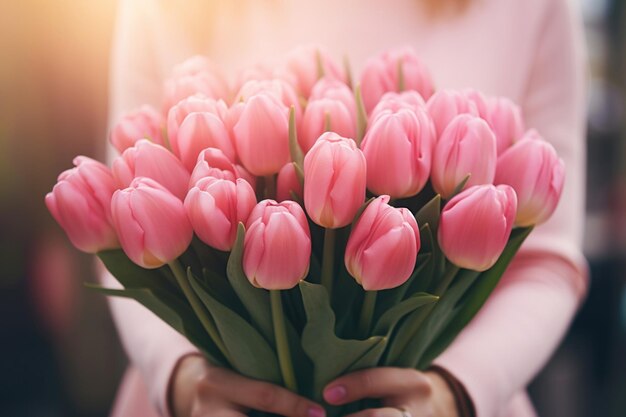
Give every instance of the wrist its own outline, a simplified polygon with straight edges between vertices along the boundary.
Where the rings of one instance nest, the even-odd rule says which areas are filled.
[[[191,411],[197,381],[205,375],[207,366],[205,359],[199,353],[190,353],[180,358],[172,373],[168,391],[168,403],[171,417],[190,417]]]
[[[433,392],[437,393],[434,398],[435,416],[440,417],[475,417],[476,415],[473,403],[467,391],[462,383],[458,380],[447,370],[438,366],[434,365],[430,367],[426,373],[430,378],[433,385]]]

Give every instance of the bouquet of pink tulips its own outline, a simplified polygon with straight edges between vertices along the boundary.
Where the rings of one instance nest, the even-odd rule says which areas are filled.
[[[61,174],[52,192],[45,197],[48,208],[78,249],[97,254],[124,289],[95,288],[106,294],[134,298],[194,343],[213,365],[230,368],[248,377],[279,384],[319,401],[323,385],[343,374],[363,368],[389,365],[424,369],[446,348],[483,305],[533,226],[545,221],[555,209],[563,186],[564,168],[553,147],[533,130],[526,131],[519,107],[506,98],[486,97],[477,91],[435,91],[429,73],[410,48],[391,50],[369,60],[354,90],[348,70],[340,68],[320,47],[302,47],[290,54],[279,68],[248,68],[229,83],[206,58],[195,57],[179,66],[165,86],[162,111],[145,106],[124,116],[112,130],[111,141],[121,154],[109,167],[86,157],[76,157],[74,168]],[[329,407],[330,415],[340,411]]]

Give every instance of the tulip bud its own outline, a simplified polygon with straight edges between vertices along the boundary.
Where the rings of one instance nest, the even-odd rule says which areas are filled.
[[[354,95],[352,91],[345,83],[335,78],[325,76],[318,81],[314,86],[309,97],[309,102],[321,99],[328,99],[341,101],[352,114],[356,114],[356,104]]]
[[[401,107],[396,113],[387,110],[380,113],[369,128],[361,145],[362,150],[367,161],[367,187],[373,193],[378,195],[387,194],[394,198],[402,198],[415,195],[423,188],[429,177],[431,166],[431,159],[435,138],[434,127],[431,119],[424,109],[416,110]]]
[[[366,176],[366,161],[364,155],[353,140],[344,138],[332,132],[327,132],[322,135],[304,158],[304,201],[307,212],[313,221],[323,227],[335,229],[350,224],[365,198]]]
[[[427,69],[421,62],[412,48],[404,47],[384,52],[366,62],[360,82],[365,108],[369,114],[384,94],[390,91],[398,92],[402,90],[415,90],[425,99],[429,98],[434,90],[432,79]],[[404,86],[400,85],[400,71],[402,74]]]
[[[442,90],[435,93],[429,100],[427,104],[428,111],[434,122],[438,139],[449,124],[453,118],[460,114],[468,114],[479,117],[478,110],[473,102],[463,94],[457,91],[451,90]]]
[[[236,158],[235,150],[227,129],[223,121],[215,114],[207,112],[198,112],[187,115],[179,128],[177,136],[177,142],[180,158],[183,163],[188,170],[192,171],[196,163],[199,153],[204,149],[210,147],[220,149],[231,161]]]
[[[271,79],[267,80],[250,80],[243,85],[235,97],[235,102],[241,101],[245,101],[252,96],[264,93],[274,96],[279,101],[283,103],[287,108],[294,106],[297,120],[299,120],[302,114],[302,111],[298,97],[294,87],[286,81],[282,79]]]
[[[393,92],[388,92],[383,95],[378,103],[369,116],[369,124],[372,124],[379,115],[385,113],[386,110],[396,113],[402,108],[406,108],[413,111],[419,111],[425,107],[425,102],[419,93],[412,91],[404,91],[399,93]]]
[[[148,139],[153,142],[160,145],[164,145],[162,134],[163,117],[155,110],[149,106],[142,106],[142,107],[123,115],[121,119],[113,128],[110,135],[110,143],[121,153],[128,148],[133,146],[140,139]]]
[[[279,171],[277,179],[277,187],[276,192],[278,201],[292,200],[291,192],[292,192],[301,199],[303,198],[303,187],[298,179],[295,168],[293,163],[289,162]]]
[[[166,112],[182,100],[194,95],[199,94],[216,99],[229,99],[230,94],[226,80],[219,70],[207,57],[195,56],[180,64],[173,71],[173,75],[165,83],[165,87],[163,108]]]
[[[285,201],[281,203],[271,200],[263,200],[253,210],[247,222],[247,230],[244,241],[243,270],[253,286],[270,290],[287,289],[294,287],[298,282],[306,277],[309,268],[311,252],[311,242],[310,233],[306,216],[300,205],[292,201]]]
[[[199,238],[209,246],[222,251],[230,251],[234,243],[239,222],[246,222],[252,210],[256,204],[256,197],[254,191],[248,182],[242,179],[237,179],[236,182],[208,177],[199,180],[189,192],[184,202],[185,208],[192,227]]]
[[[135,177],[145,177],[150,178],[161,184],[182,201],[187,193],[190,175],[180,161],[173,154],[163,147],[144,139],[137,142],[134,147],[128,149],[119,157],[114,160],[112,166],[113,174],[121,188],[128,187]]]
[[[562,192],[564,183],[565,169],[563,160],[559,158],[553,146],[549,143],[543,140],[532,138],[537,136],[536,132],[531,131],[502,154],[498,159],[495,180],[495,184],[508,184],[517,192],[518,206],[515,224],[524,227],[543,223],[550,217],[556,208]]]
[[[495,137],[485,120],[467,114],[463,114],[455,117],[442,134],[435,148],[432,166],[431,180],[434,189],[445,199],[449,198],[454,192],[457,187],[469,173],[470,177],[464,188],[475,185],[492,183],[494,178],[497,159]]]
[[[497,151],[499,155],[507,149],[516,141],[520,139],[524,133],[524,125],[521,110],[517,105],[507,98],[501,97],[487,100],[487,114],[485,119],[489,124],[495,135],[497,142]]]
[[[472,89],[466,89],[461,92],[468,100],[473,103],[475,107],[478,112],[479,117],[486,119],[488,112],[487,99],[480,91]]]
[[[234,125],[233,132],[238,156],[246,169],[253,174],[259,176],[265,176],[277,173],[290,158],[288,128],[289,109],[274,97],[267,94],[261,94],[250,97],[245,103],[240,103],[241,109],[238,119]]]
[[[58,180],[52,191],[46,195],[45,200],[46,206],[60,226],[64,229],[73,245],[81,251],[89,253],[96,253],[102,250],[119,247],[117,236],[111,222],[110,204],[112,195],[116,188],[115,181],[108,167],[90,158],[79,156],[74,159],[75,168],[65,171],[59,175]]]
[[[298,139],[299,144],[305,153],[309,151],[321,134],[327,131],[328,123],[330,130],[344,137],[354,138],[356,134],[356,113],[352,113],[350,109],[346,107],[344,103],[337,100],[323,98],[315,100],[309,102],[305,110]]]
[[[234,91],[240,91],[243,85],[247,83],[248,81],[269,80],[273,79],[273,75],[270,66],[261,63],[248,67],[246,67],[236,72],[235,74],[233,86],[234,86]],[[239,95],[237,93],[234,100],[237,101]]]
[[[420,236],[417,223],[413,215],[405,208],[395,208],[389,205],[389,196],[380,196],[369,204],[357,221],[349,237],[345,253],[345,265],[348,271],[363,288],[368,291],[389,289],[402,285],[411,275],[415,267],[418,252],[420,248]]]
[[[279,70],[279,74],[292,83],[303,97],[308,98],[313,87],[321,75],[339,80],[345,83],[346,77],[340,66],[335,63],[326,50],[319,46],[315,45],[308,45],[298,47],[288,54],[284,68]],[[323,74],[319,74],[320,64]]]
[[[147,178],[140,177],[133,180],[129,188],[118,190],[113,194],[111,205],[113,223],[118,234],[123,250],[132,261],[144,268],[151,269],[157,268],[178,258],[188,247],[192,239],[193,231],[186,214],[182,201],[154,180]]]
[[[458,267],[479,271],[484,271],[492,267],[499,258],[507,243],[510,235],[515,217],[517,202],[515,191],[510,186],[504,185],[494,186],[490,184],[471,187],[452,198],[444,207],[439,220],[438,239],[440,247],[447,258]]]
[[[231,161],[222,151],[216,148],[207,148],[200,152],[198,156],[196,165],[191,175],[189,184],[189,188],[193,187],[201,178],[210,177],[229,180],[234,182],[239,176],[236,166]]]
[[[217,101],[213,99],[201,96],[192,96],[181,101],[169,110],[167,118],[167,128],[168,138],[172,152],[176,155],[180,157],[180,150],[178,144],[178,134],[180,127],[188,115],[195,113],[202,113],[207,112],[215,115],[226,123],[228,116],[229,110],[225,102],[221,100]]]

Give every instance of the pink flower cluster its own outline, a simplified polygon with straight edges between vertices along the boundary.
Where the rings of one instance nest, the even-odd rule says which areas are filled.
[[[482,271],[491,267],[499,257],[514,226],[524,227],[545,222],[555,209],[563,186],[564,168],[553,147],[532,130],[526,132],[520,108],[507,98],[486,97],[476,90],[435,90],[432,78],[413,50],[404,48],[383,53],[367,62],[359,82],[363,101],[358,102],[344,72],[323,49],[311,46],[297,49],[275,70],[258,68],[240,73],[231,84],[207,58],[195,57],[177,67],[166,85],[162,112],[146,106],[126,114],[112,130],[110,141],[121,154],[113,161],[111,169],[86,157],[75,158],[76,167],[61,174],[52,192],[46,196],[46,205],[77,248],[92,253],[121,246],[130,259],[144,268],[156,268],[176,259],[188,248],[194,235],[217,251],[231,251],[239,222],[246,224],[243,269],[253,285],[269,289],[290,288],[308,275],[312,246],[309,220],[328,230],[352,226],[344,256],[346,269],[366,290],[393,288],[405,282],[413,271],[420,246],[420,230],[412,212],[394,203],[417,196],[428,184],[447,201],[440,218],[438,241],[447,258],[458,266]],[[295,113],[297,142],[305,158],[293,161],[289,126],[290,108]],[[358,138],[360,105],[367,112],[365,136]],[[368,192],[376,197],[356,219]]]

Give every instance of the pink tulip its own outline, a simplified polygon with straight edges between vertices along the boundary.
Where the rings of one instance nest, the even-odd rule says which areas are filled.
[[[120,188],[128,187],[135,177],[146,177],[154,180],[162,185],[175,195],[182,200],[185,196],[187,192],[190,177],[189,173],[182,164],[173,154],[163,147],[144,139],[137,142],[134,147],[129,148],[119,157],[114,160],[112,166],[113,175],[118,182]]]
[[[451,199],[444,207],[439,221],[438,240],[441,248],[446,257],[458,267],[479,271],[484,271],[492,267],[500,256],[508,241],[516,215],[517,199],[515,192],[509,185],[494,186],[490,184],[471,187]]]
[[[343,227],[351,223],[355,215],[365,198],[366,178],[366,161],[364,155],[353,140],[344,138],[332,132],[327,132],[322,135],[304,158],[304,201],[307,212],[313,221],[323,227],[332,229]]]
[[[167,118],[167,128],[168,138],[172,152],[177,156],[181,155],[178,143],[178,134],[180,127],[188,115],[195,113],[202,113],[207,112],[215,115],[225,123],[228,116],[229,110],[225,102],[221,100],[217,101],[213,99],[202,96],[191,96],[181,101],[170,109]]]
[[[158,112],[151,107],[147,105],[123,115],[121,119],[113,128],[110,135],[110,143],[121,153],[128,148],[133,146],[140,139],[148,139],[157,144],[164,145],[162,136],[163,118]]]
[[[479,116],[478,110],[473,102],[465,95],[460,92],[452,90],[442,90],[435,93],[429,100],[427,104],[428,111],[434,122],[438,139],[449,124],[453,118],[460,114],[469,114],[475,116]]]
[[[270,80],[273,78],[272,71],[269,65],[258,64],[253,66],[244,68],[239,71],[235,74],[233,86],[234,86],[234,91],[240,91],[243,85],[250,81],[257,80]],[[237,99],[238,95],[235,95],[235,102]]]
[[[428,70],[421,62],[412,48],[406,47],[387,51],[367,61],[361,77],[360,82],[365,108],[370,113],[384,93],[391,91],[400,92],[399,77],[399,67],[401,67],[404,80],[404,90],[416,90],[424,99],[428,99],[434,91],[433,82]]]
[[[399,93],[393,92],[388,92],[383,95],[370,114],[368,123],[372,124],[376,118],[387,110],[396,113],[402,108],[406,108],[415,111],[419,111],[425,107],[425,103],[420,94],[415,91],[409,90],[411,91],[404,91]]]
[[[188,247],[192,239],[193,231],[186,214],[183,202],[154,180],[147,178],[140,177],[133,180],[129,188],[118,190],[113,194],[111,205],[113,223],[118,234],[123,250],[132,261],[144,268],[151,269],[160,267],[178,258]]]
[[[311,91],[309,102],[321,99],[329,99],[341,101],[352,114],[356,114],[356,104],[354,94],[350,88],[343,82],[335,78],[325,76],[318,80]]]
[[[516,141],[520,139],[524,133],[525,129],[523,120],[521,110],[517,105],[507,98],[502,97],[487,99],[487,114],[485,118],[494,132],[497,142],[497,151],[499,155],[507,149]]]
[[[226,80],[219,70],[208,58],[200,56],[195,56],[186,61],[174,68],[172,77],[165,82],[165,94],[163,106],[165,112],[167,112],[180,101],[194,95],[199,94],[216,99],[229,99],[230,94]]]
[[[256,197],[254,191],[248,182],[242,179],[237,179],[236,182],[208,177],[199,180],[189,192],[184,202],[185,209],[191,224],[195,232],[202,241],[213,248],[223,251],[230,251],[234,243],[239,222],[245,223],[256,204]]]
[[[318,72],[318,61],[321,61],[322,68],[325,76],[345,82],[346,77],[340,66],[333,60],[325,49],[317,45],[307,45],[298,47],[288,54],[284,68],[280,70],[278,75],[283,77],[292,83],[303,97],[308,98],[314,85],[318,80],[320,75]]]
[[[232,161],[236,158],[235,150],[227,129],[223,121],[215,114],[207,112],[198,112],[187,115],[179,128],[177,136],[177,144],[181,161],[189,171],[192,171],[198,158],[199,153],[204,149],[209,147],[218,148]]]
[[[244,167],[253,174],[259,176],[265,176],[277,173],[290,158],[288,131],[288,121],[289,109],[272,95],[260,94],[251,97],[244,103],[240,103],[241,109],[238,119],[234,126],[233,131],[237,153]]]
[[[368,291],[389,289],[402,285],[411,275],[415,266],[418,252],[420,248],[420,236],[417,221],[407,208],[395,208],[389,205],[389,196],[379,196],[367,206],[363,213],[357,221],[349,237],[345,253],[345,264],[348,271],[363,288]]]
[[[279,171],[277,179],[277,200],[279,201],[292,200],[291,191],[299,198],[302,199],[304,194],[303,191],[303,187],[298,179],[293,163],[289,162]]]
[[[354,138],[356,134],[356,113],[352,113],[350,109],[341,101],[331,99],[324,98],[315,100],[309,102],[305,110],[298,137],[298,141],[303,151],[308,152],[323,132],[327,131],[327,124],[329,124],[329,130],[347,138]]]
[[[283,79],[270,79],[266,80],[250,80],[243,85],[235,97],[235,102],[244,101],[253,96],[258,94],[265,93],[273,96],[281,102],[288,108],[294,106],[295,108],[297,120],[301,117],[302,111],[297,94],[293,86]]]
[[[496,184],[506,184],[511,186],[517,194],[518,200],[518,209],[515,224],[524,227],[543,223],[550,217],[556,208],[562,192],[564,183],[565,169],[563,160],[559,158],[553,146],[548,142],[534,138],[537,134],[532,131],[502,154],[498,159],[495,181]]]
[[[273,200],[263,200],[253,210],[247,222],[247,230],[244,241],[243,270],[253,286],[270,290],[287,289],[294,287],[298,282],[306,277],[309,267],[311,252],[311,242],[310,233],[306,216],[300,205],[292,201],[286,201],[279,203]]]
[[[461,92],[465,97],[473,103],[475,107],[478,112],[479,117],[486,119],[488,112],[487,99],[480,91],[472,89],[466,89]]]
[[[457,187],[469,173],[470,177],[464,188],[480,184],[489,184],[493,182],[497,160],[495,136],[485,121],[477,117],[466,114],[463,114],[455,117],[442,134],[435,148],[432,166],[431,180],[434,189],[445,199],[449,198]]]
[[[237,169],[235,165],[231,161],[220,149],[214,148],[207,148],[200,152],[197,159],[196,165],[190,177],[189,188],[193,187],[199,180],[206,177],[210,177],[229,180],[234,182],[239,177]]]
[[[364,154],[367,161],[367,186],[370,191],[378,195],[386,194],[396,198],[408,197],[417,194],[425,185],[429,177],[431,166],[431,159],[435,138],[434,127],[431,118],[424,109],[416,110],[401,107],[396,113],[386,109],[380,113],[369,128],[361,145]]]
[[[82,156],[74,158],[75,168],[67,170],[60,174],[57,182],[52,191],[46,195],[45,200],[46,206],[60,226],[64,229],[73,245],[80,250],[89,253],[96,253],[103,250],[119,247],[117,236],[111,222],[110,204],[112,195],[116,188],[115,181],[108,167],[95,160]]]

